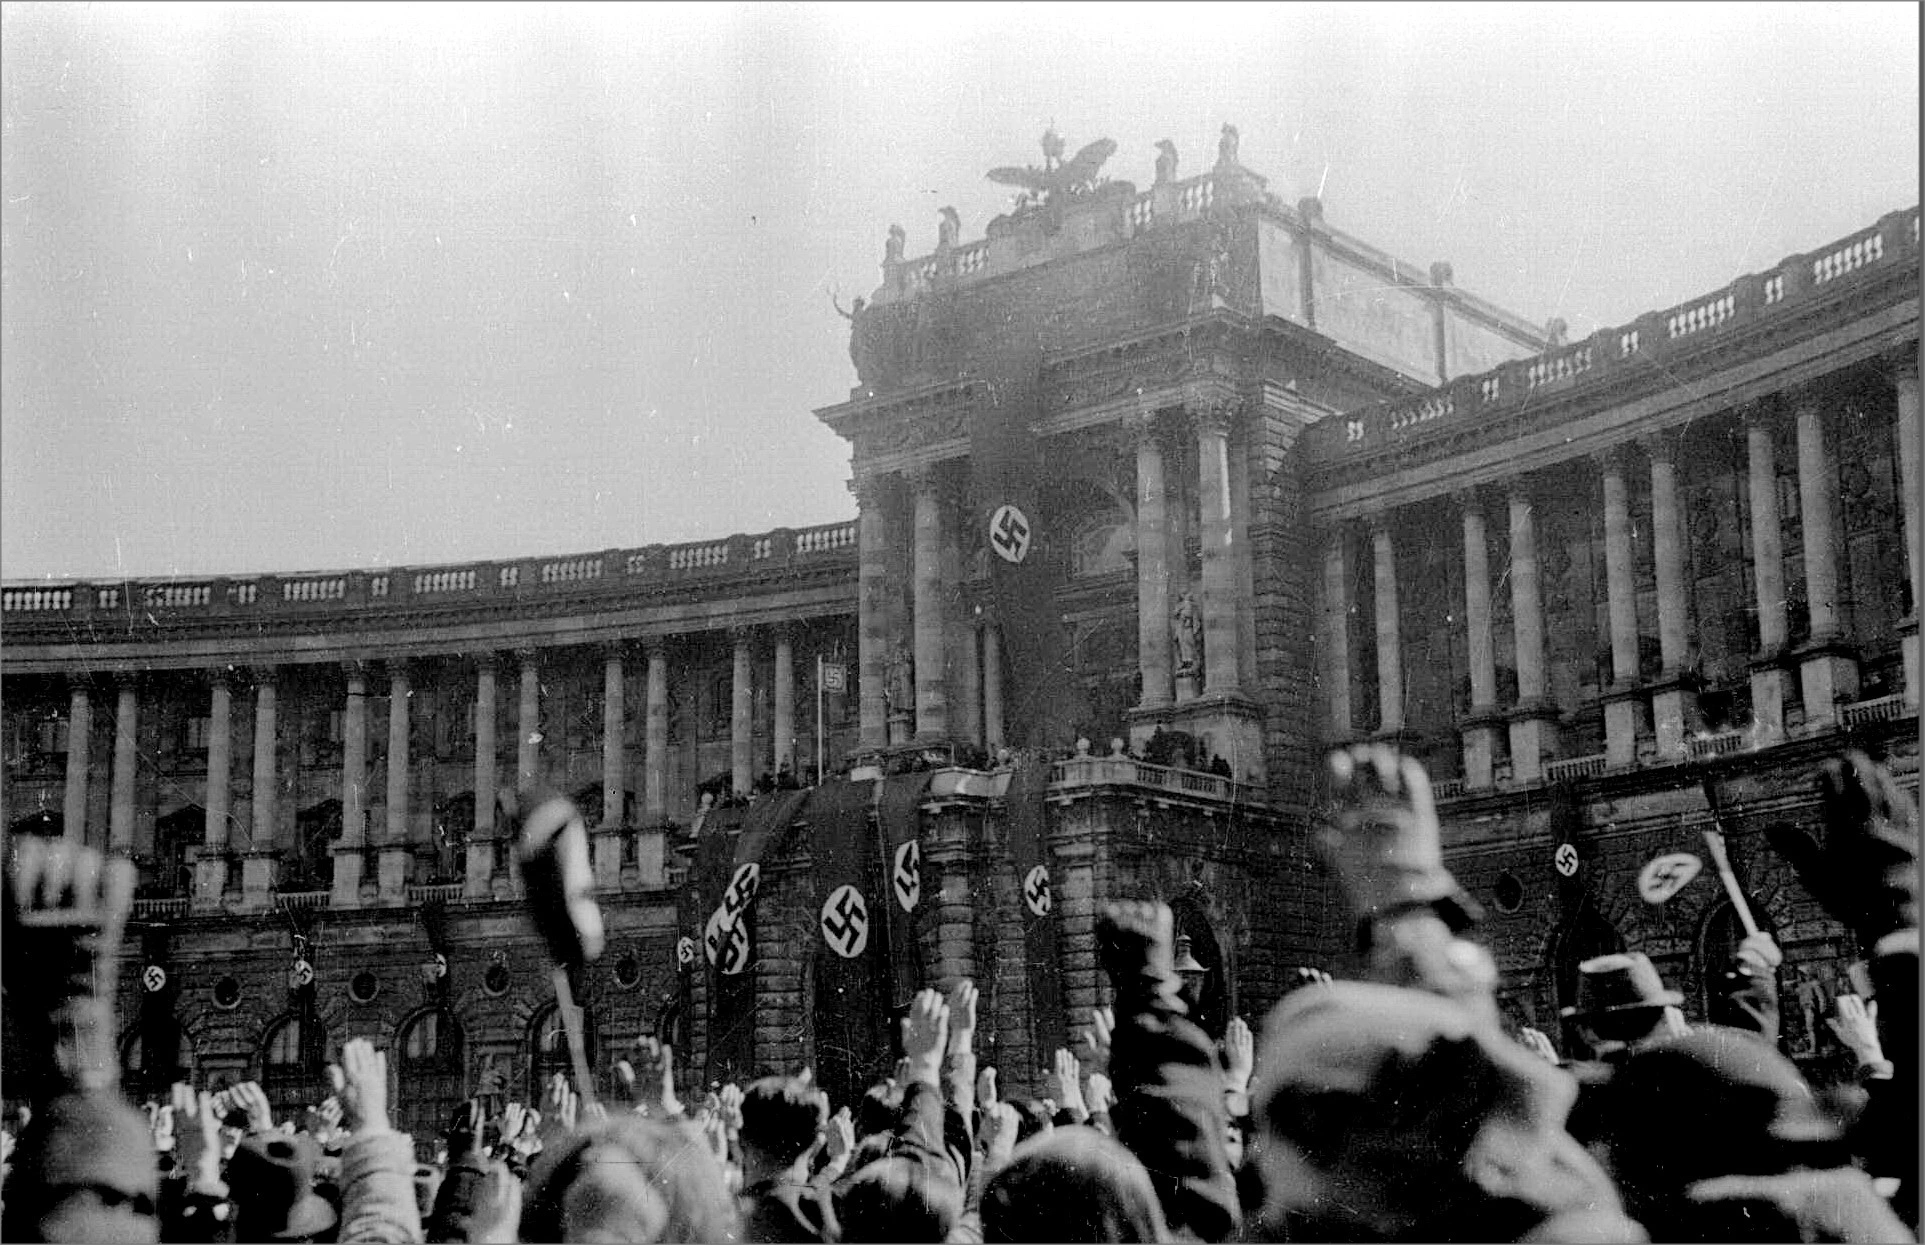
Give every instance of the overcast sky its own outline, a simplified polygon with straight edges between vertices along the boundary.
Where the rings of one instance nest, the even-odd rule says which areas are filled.
[[[851,518],[847,447],[812,417],[853,385],[845,325],[830,304],[872,290],[890,222],[906,227],[911,256],[933,249],[938,208],[957,206],[967,241],[1010,202],[986,169],[1041,161],[1037,138],[1052,121],[1073,149],[1102,136],[1119,143],[1106,173],[1148,186],[1158,138],[1175,140],[1185,176],[1209,165],[1223,121],[1240,126],[1242,159],[1288,201],[1320,192],[1329,222],[1418,265],[1448,258],[1459,284],[1538,322],[1561,314],[1575,336],[1681,301],[1919,201],[1919,10],[1915,5],[1420,5],[510,6],[325,4],[309,6],[5,5],[3,49],[4,349],[0,354],[0,575],[98,578],[420,564],[674,542]]]

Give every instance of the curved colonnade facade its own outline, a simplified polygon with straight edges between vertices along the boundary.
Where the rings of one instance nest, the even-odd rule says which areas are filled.
[[[932,980],[970,973],[992,994],[997,1055],[1013,1084],[1101,997],[1092,935],[1099,896],[1138,892],[1170,899],[1205,968],[1205,1019],[1266,1008],[1295,966],[1341,953],[1345,923],[1310,845],[1321,749],[1369,736],[1422,756],[1435,780],[1452,868],[1487,907],[1510,1019],[1554,1031],[1581,957],[1642,949],[1694,1000],[1740,930],[1710,875],[1660,907],[1639,900],[1636,874],[1654,855],[1696,850],[1714,797],[1759,919],[1786,948],[1787,1039],[1803,1058],[1824,1055],[1817,1009],[1854,951],[1762,843],[1766,823],[1812,820],[1814,766],[1847,742],[1880,751],[1917,788],[1918,210],[1685,303],[1570,343],[1456,287],[1448,263],[1418,268],[1331,227],[1315,199],[1284,205],[1230,148],[1204,176],[1079,187],[990,222],[985,239],[907,260],[894,244],[851,336],[859,384],[818,416],[852,443],[855,522],[549,559],[200,580],[6,584],[4,819],[15,833],[64,834],[134,856],[140,867],[122,1048],[134,1084],[157,1089],[181,1066],[263,1081],[282,1103],[318,1098],[320,1063],[348,1037],[371,1034],[395,1049],[405,1118],[423,1129],[470,1091],[523,1095],[567,1059],[491,793],[536,781],[571,792],[586,810],[611,947],[583,984],[597,1067],[638,1032],[663,1032],[688,1051],[689,1079],[818,1060],[827,960],[820,827],[766,859],[744,1003],[735,1010],[702,935],[719,897],[694,868],[703,824],[735,826],[788,789],[915,768],[934,771],[905,807],[921,861],[914,918],[890,950],[897,969]],[[1050,763],[1039,825],[1020,812],[998,749],[1025,740],[1027,634],[991,559],[996,492],[983,479],[990,411],[1012,395],[1035,481],[1027,517],[1083,739]],[[1060,990],[1044,1017],[1016,1004],[1044,953]],[[1037,909],[1029,861],[1047,868],[1047,945],[1011,918]],[[887,1065],[886,1008],[865,1039]]]

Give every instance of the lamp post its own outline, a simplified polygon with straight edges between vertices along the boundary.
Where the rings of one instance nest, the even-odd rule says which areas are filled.
[[[1181,990],[1182,996],[1194,1015],[1199,1004],[1203,985],[1209,970],[1194,957],[1192,950],[1192,941],[1190,935],[1178,935],[1175,939],[1174,961],[1173,968],[1182,985]]]

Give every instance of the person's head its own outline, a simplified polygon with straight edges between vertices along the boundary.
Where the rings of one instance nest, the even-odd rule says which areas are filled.
[[[1373,983],[1340,981],[1287,996],[1267,1022],[1251,1104],[1261,1138],[1257,1156],[1269,1194],[1264,1220],[1286,1231],[1336,1232],[1349,1239],[1453,1239],[1474,1232],[1483,1240],[1510,1240],[1572,1215],[1600,1218],[1614,1230],[1627,1230],[1608,1179],[1564,1128],[1576,1092],[1574,1081],[1457,1002],[1427,992]]]
[[[771,1076],[753,1081],[742,1094],[740,1140],[746,1158],[778,1170],[793,1165],[807,1153],[829,1118],[827,1097],[802,1078]]]
[[[239,1240],[301,1241],[319,1239],[336,1227],[336,1214],[328,1202],[314,1191],[314,1178],[319,1152],[310,1138],[271,1132],[245,1138],[229,1162],[225,1175],[235,1207],[235,1232]]]
[[[423,1218],[424,1239],[431,1243],[510,1239],[514,1235],[520,1211],[520,1181],[500,1162],[471,1153],[454,1161],[441,1182],[432,1212]]]
[[[731,1238],[737,1230],[735,1205],[723,1171],[700,1132],[692,1126],[628,1115],[576,1134],[562,1144],[543,1151],[525,1189],[519,1236],[523,1241],[611,1242],[712,1241]]]
[[[1017,1146],[1008,1163],[991,1178],[983,1193],[981,1209],[984,1242],[1149,1242],[1169,1239],[1165,1218],[1147,1170],[1125,1147],[1107,1136],[1084,1125],[1057,1129]]]
[[[856,1107],[854,1118],[855,1131],[858,1139],[893,1130],[899,1115],[903,1094],[901,1088],[891,1080],[870,1086]]]
[[[856,1169],[837,1186],[834,1204],[843,1242],[943,1242],[962,1212],[962,1192],[951,1170],[936,1162],[897,1151]]]
[[[1017,1144],[1021,1144],[1041,1135],[1047,1134],[1054,1126],[1052,1116],[1043,1102],[1033,1098],[1017,1098],[1011,1102],[1017,1113],[1018,1121]]]
[[[1691,1183],[1720,1176],[1777,1174],[1798,1167],[1832,1167],[1848,1162],[1839,1125],[1821,1110],[1811,1090],[1790,1061],[1754,1033],[1715,1026],[1700,1026],[1686,1035],[1658,1040],[1632,1053],[1617,1070],[1600,1110],[1599,1134],[1610,1169],[1624,1195],[1627,1208],[1657,1235]]]

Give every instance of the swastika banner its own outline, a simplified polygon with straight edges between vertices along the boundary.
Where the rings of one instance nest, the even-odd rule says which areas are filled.
[[[876,812],[880,842],[879,866],[888,885],[876,894],[888,902],[876,905],[878,916],[885,912],[887,951],[890,967],[891,1007],[898,1011],[907,1007],[925,983],[918,931],[933,897],[925,883],[920,847],[920,810],[932,773],[888,776],[877,783]]]
[[[1055,882],[1046,843],[1047,815],[1045,798],[1051,765],[1045,756],[1026,750],[1019,754],[1006,796],[1010,853],[1018,888],[1018,910],[1023,929],[1029,1006],[1036,1060],[1046,1062],[1047,1053],[1068,1046],[1061,977],[1059,922],[1055,916]]]
[[[890,961],[885,945],[888,940],[888,911],[895,906],[883,871],[876,819],[877,782],[836,780],[813,790],[806,811],[810,855],[814,862],[816,904],[814,937],[809,940],[815,987],[816,1079],[835,1102],[855,1102],[874,1079],[889,1072],[894,1056],[890,1024]]]

